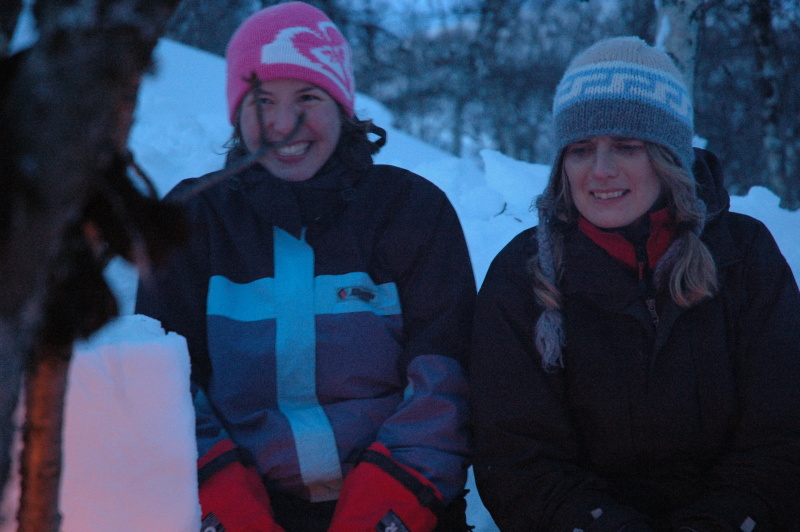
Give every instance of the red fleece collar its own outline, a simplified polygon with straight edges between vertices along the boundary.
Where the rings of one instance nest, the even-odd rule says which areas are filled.
[[[619,261],[633,269],[638,269],[634,245],[622,235],[616,232],[603,230],[595,226],[580,215],[578,223],[579,229],[598,245]],[[649,266],[652,270],[673,240],[676,232],[676,224],[669,208],[664,208],[650,214],[650,233],[646,244]]]

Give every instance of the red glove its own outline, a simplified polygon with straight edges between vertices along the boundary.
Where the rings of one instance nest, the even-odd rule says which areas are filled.
[[[198,460],[199,497],[203,518],[201,528],[201,532],[214,532],[218,531],[233,532],[285,532],[274,520],[268,494],[255,467],[241,463],[241,455],[230,439],[217,443],[211,450]]]
[[[330,528],[328,532],[357,532],[395,530],[399,532],[430,532],[435,528],[442,505],[442,496],[433,484],[416,471],[396,462],[387,448],[379,443],[374,443],[363,453],[360,463],[345,477]]]

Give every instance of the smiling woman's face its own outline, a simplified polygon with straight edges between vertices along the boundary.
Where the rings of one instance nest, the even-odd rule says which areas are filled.
[[[285,145],[271,150],[259,158],[259,162],[276,177],[289,181],[303,181],[312,178],[335,151],[341,133],[342,119],[336,102],[326,91],[311,83],[292,79],[276,79],[262,82],[258,90],[248,94],[243,101],[240,118],[240,127],[245,147],[252,153],[261,147],[261,123],[268,143],[289,140]],[[292,134],[301,115],[305,116],[303,124]]]
[[[603,136],[591,138],[571,144],[564,150],[563,167],[567,177],[573,202],[580,214],[595,226],[606,229],[623,227],[635,221],[650,209],[661,193],[661,187],[644,142],[636,139]]]

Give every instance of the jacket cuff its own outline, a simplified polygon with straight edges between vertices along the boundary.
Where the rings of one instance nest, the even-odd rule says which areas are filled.
[[[757,532],[761,530],[771,530],[776,527],[776,523],[771,522],[768,509],[760,502],[731,491],[711,493],[699,501],[688,507],[674,512],[671,519],[674,528],[687,527],[700,532],[717,532],[721,531],[732,532]]]
[[[588,532],[637,532],[651,530],[646,516],[632,508],[618,504],[605,493],[596,492],[571,503],[567,503],[561,506],[553,521],[551,529],[557,530],[578,530]]]
[[[230,439],[225,439],[214,445],[206,454],[199,458],[197,463],[198,471],[198,484],[201,485],[217,471],[221,469],[226,465],[230,463],[240,461],[240,456],[236,447]]]
[[[198,460],[199,499],[202,513],[202,530],[238,530],[252,532],[284,532],[274,519],[268,494],[255,467],[251,464],[242,463],[239,449],[228,439],[217,443],[211,450]]]
[[[378,530],[407,530],[411,532],[431,532],[436,526],[442,507],[442,496],[433,484],[416,471],[395,461],[386,447],[374,442],[360,457],[360,462],[345,478],[329,532],[362,532]]]

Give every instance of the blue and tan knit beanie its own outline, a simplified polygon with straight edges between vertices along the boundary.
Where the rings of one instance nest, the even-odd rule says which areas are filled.
[[[557,215],[561,160],[564,148],[575,142],[597,136],[615,136],[635,138],[659,144],[670,150],[684,168],[690,172],[694,161],[693,140],[693,110],[691,96],[679,70],[666,53],[649,45],[638,37],[614,37],[599,41],[575,57],[568,66],[556,90],[553,105],[553,120],[558,152],[549,183],[544,193],[537,200],[539,219],[536,237],[538,249],[536,259],[545,282],[557,286],[557,274],[554,257],[555,225],[559,223]],[[536,323],[535,339],[545,370],[552,371],[563,366],[562,347],[564,342],[563,319],[559,308],[545,308]],[[675,255],[680,244],[676,241],[668,253]]]
[[[615,37],[599,41],[575,57],[569,65],[557,88],[553,104],[554,129],[559,151],[574,142],[596,136],[623,136],[654,142],[667,148],[677,157],[684,168],[691,170],[694,159],[692,146],[693,130],[693,114],[692,99],[681,74],[672,60],[665,52],[649,45],[638,37]]]

